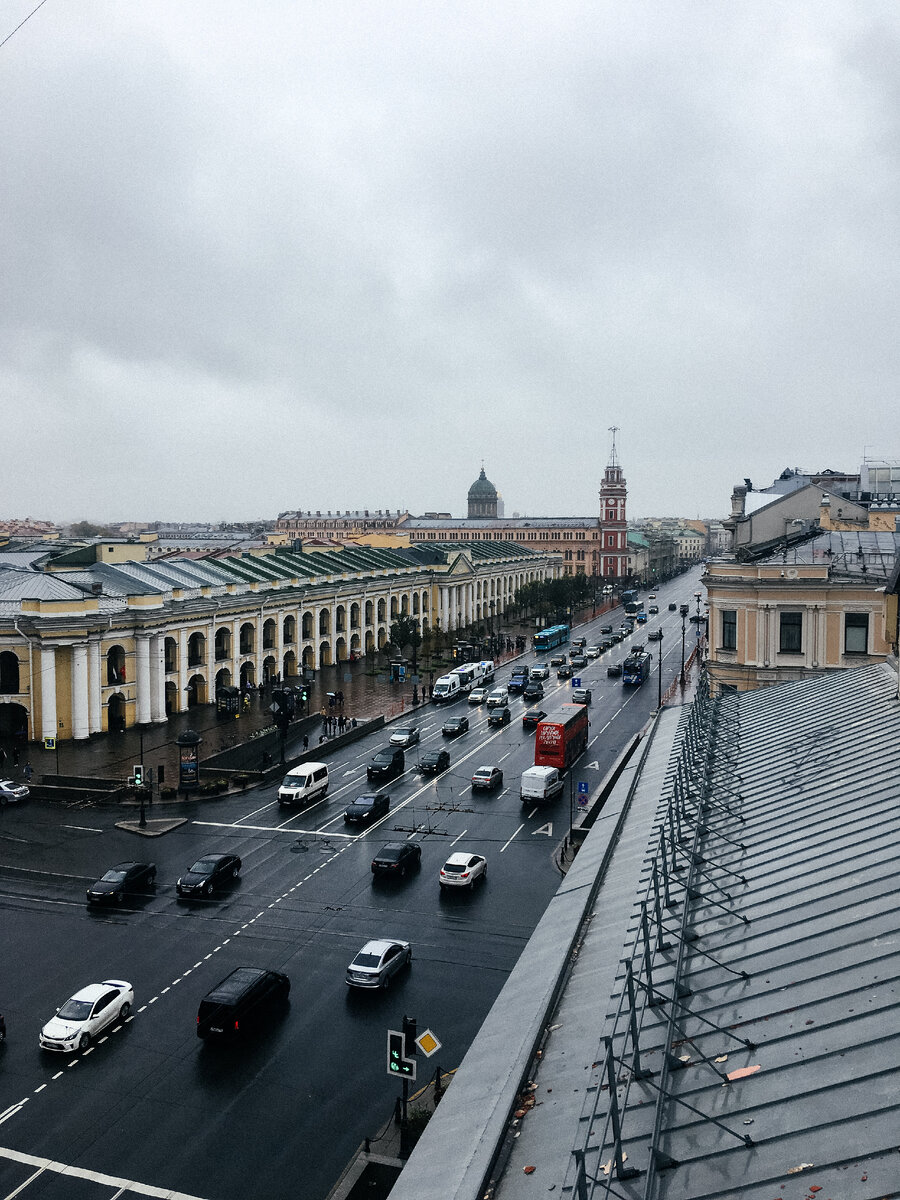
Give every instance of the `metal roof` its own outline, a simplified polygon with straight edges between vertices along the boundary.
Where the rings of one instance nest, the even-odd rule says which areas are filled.
[[[774,1200],[775,1196],[850,1200],[897,1194],[900,1042],[900,891],[895,882],[900,833],[900,707],[896,663],[869,666],[710,700],[702,694],[690,709],[662,711],[640,762],[614,791],[500,996],[394,1190],[396,1200],[440,1194],[446,1200],[512,1200],[550,1193],[575,1200],[626,1197],[632,1200]]]

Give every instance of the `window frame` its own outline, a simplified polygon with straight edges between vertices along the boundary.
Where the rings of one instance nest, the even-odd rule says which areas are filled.
[[[843,654],[848,655],[865,655],[869,653],[869,612],[844,612],[844,633]],[[862,630],[864,646],[860,647],[850,647],[848,635],[851,630]],[[851,625],[850,621],[851,617],[856,619]]]
[[[803,654],[803,610],[780,610],[779,615],[779,654]],[[797,646],[787,644],[795,639],[791,636],[786,636],[796,631]],[[788,622],[786,618],[792,619]]]
[[[723,609],[721,612],[721,643],[720,648],[727,651],[737,651],[737,609],[731,609],[727,610]]]

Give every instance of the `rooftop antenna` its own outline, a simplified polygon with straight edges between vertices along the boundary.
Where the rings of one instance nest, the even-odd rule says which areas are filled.
[[[616,435],[620,427],[612,426],[614,427],[609,427],[609,431],[612,435],[612,443],[610,455],[609,465],[614,466],[618,466],[616,450]]]

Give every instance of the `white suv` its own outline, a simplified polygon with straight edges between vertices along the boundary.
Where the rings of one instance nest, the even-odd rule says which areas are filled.
[[[440,871],[439,881],[441,889],[448,887],[467,887],[473,889],[478,879],[486,880],[487,864],[483,856],[466,852],[459,852],[452,854]]]
[[[487,695],[486,705],[488,708],[499,707],[506,707],[508,703],[508,691],[506,687],[502,686],[494,689]]]

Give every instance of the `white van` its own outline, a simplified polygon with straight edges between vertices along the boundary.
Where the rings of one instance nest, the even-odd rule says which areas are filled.
[[[564,787],[564,782],[557,769],[549,766],[534,766],[524,771],[521,778],[520,791],[520,797],[523,804],[527,803],[540,804],[547,802],[562,792]]]
[[[305,807],[325,796],[328,788],[328,769],[324,763],[308,762],[291,769],[286,775],[278,792],[278,802],[280,806],[292,806]]]
[[[504,686],[499,686],[490,691],[486,700],[486,705],[488,708],[501,707],[507,707],[509,699],[508,689]]]
[[[461,679],[455,672],[447,675],[439,677],[432,689],[431,698],[435,704],[449,702],[459,697],[462,691]]]

